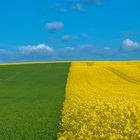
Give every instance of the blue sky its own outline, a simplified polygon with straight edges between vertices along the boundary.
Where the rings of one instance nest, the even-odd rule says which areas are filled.
[[[15,61],[36,61],[59,60],[82,60],[86,59],[93,60],[117,60],[140,59],[140,1],[138,0],[79,0],[38,0],[40,1],[26,0],[22,1],[16,0],[6,0],[0,2],[0,62]]]

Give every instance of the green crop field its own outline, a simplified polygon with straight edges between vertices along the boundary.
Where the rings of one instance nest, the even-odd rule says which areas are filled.
[[[52,64],[36,64],[10,65],[0,66],[0,140],[55,140],[57,135],[60,119],[61,114],[61,110],[63,105],[65,90],[65,85],[69,67],[69,63],[54,63]]]

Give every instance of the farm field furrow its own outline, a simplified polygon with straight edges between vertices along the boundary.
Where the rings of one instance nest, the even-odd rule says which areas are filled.
[[[139,62],[72,62],[70,70],[68,77],[66,88],[66,94],[65,101],[63,107],[62,117],[60,130],[58,134],[58,139],[61,140],[140,140],[140,81]]]
[[[0,140],[55,140],[56,138],[59,125],[60,118],[62,106],[65,94],[65,86],[69,67],[69,63],[49,63],[45,64],[41,63],[33,64],[24,64],[15,65],[17,64],[5,65],[1,65],[0,68]]]
[[[112,72],[121,78],[129,82],[136,84],[140,84],[140,80],[134,79],[134,78],[127,75],[126,73],[122,72],[121,71],[111,67],[105,67],[106,69]],[[137,77],[136,76],[136,78],[137,78]]]

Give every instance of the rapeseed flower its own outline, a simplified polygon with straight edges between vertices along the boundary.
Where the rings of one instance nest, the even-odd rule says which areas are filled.
[[[140,103],[139,105],[140,95],[140,83],[138,77],[140,78],[140,74],[139,69],[135,63],[125,64],[121,62],[116,64],[111,63],[106,63],[78,62],[73,62],[71,66],[68,78],[66,89],[66,100],[65,98],[62,114],[62,118],[60,131],[58,134],[58,140],[126,140],[140,140],[140,116],[139,109]]]

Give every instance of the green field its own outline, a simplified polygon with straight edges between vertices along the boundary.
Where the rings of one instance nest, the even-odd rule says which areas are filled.
[[[69,63],[56,63],[52,64],[35,64],[11,65],[0,66],[0,140],[55,140],[58,130],[62,107],[64,99],[66,81],[69,67]]]

